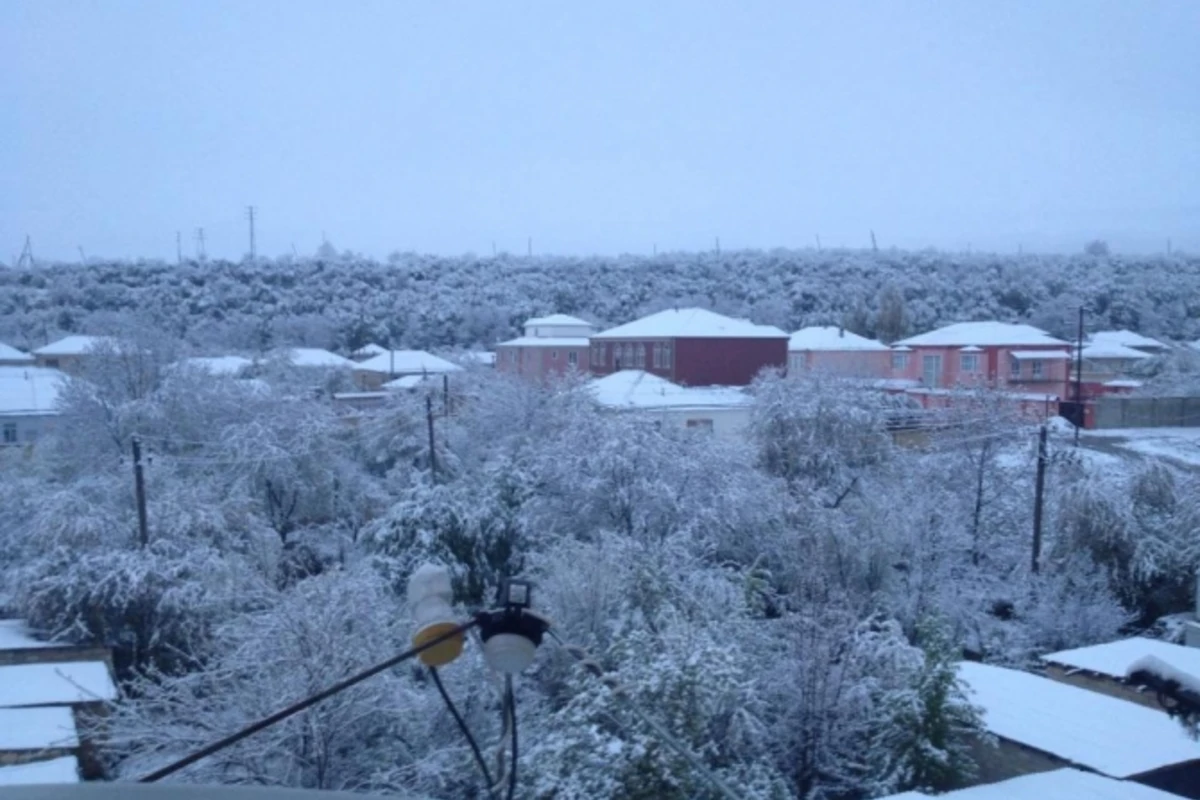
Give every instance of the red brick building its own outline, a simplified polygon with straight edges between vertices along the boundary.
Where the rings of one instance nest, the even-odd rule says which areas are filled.
[[[628,369],[642,370],[684,386],[747,386],[761,370],[768,368],[784,369],[787,363],[789,335],[776,327],[760,325],[697,308],[666,310],[591,336],[590,367],[593,374],[601,376]]]

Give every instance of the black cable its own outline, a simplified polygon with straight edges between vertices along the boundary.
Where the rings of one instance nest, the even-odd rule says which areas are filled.
[[[505,702],[508,710],[511,738],[511,764],[508,779],[508,788],[505,800],[513,800],[515,793],[517,782],[518,756],[518,743],[517,724],[515,704],[515,697],[511,675],[506,675]]]
[[[480,622],[476,617],[422,644],[341,681],[316,694],[285,708],[234,733],[140,778],[138,782],[155,782],[285,719],[361,682],[422,653],[471,629]]]
[[[469,744],[474,758],[485,779],[489,794],[495,799],[495,794],[493,790],[494,782],[478,744],[463,718],[447,692],[435,667],[429,667],[429,671],[432,676],[435,685],[443,701]]]

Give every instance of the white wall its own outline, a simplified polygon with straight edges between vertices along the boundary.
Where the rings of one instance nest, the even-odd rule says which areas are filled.
[[[7,444],[12,444],[5,439],[5,431],[8,426],[15,426],[18,445],[29,444],[50,431],[55,420],[55,415],[0,415],[0,446]]]

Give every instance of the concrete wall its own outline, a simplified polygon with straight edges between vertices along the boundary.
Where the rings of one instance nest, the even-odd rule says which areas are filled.
[[[1200,397],[1103,397],[1096,400],[1094,414],[1094,427],[1099,429],[1112,428],[1187,427],[1200,427]]]

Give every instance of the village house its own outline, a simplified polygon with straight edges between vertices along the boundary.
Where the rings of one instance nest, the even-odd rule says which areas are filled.
[[[1134,349],[1150,355],[1158,355],[1170,351],[1170,346],[1160,341],[1129,330],[1122,329],[1113,331],[1099,331],[1091,333],[1086,343],[1093,344],[1117,345]]]
[[[590,364],[589,338],[595,333],[595,326],[588,322],[566,314],[555,314],[547,316],[529,319],[524,323],[522,336],[496,345],[495,364],[499,371],[535,379],[559,376],[573,370],[588,372]]]
[[[590,368],[593,375],[602,376],[629,369],[645,371],[682,386],[748,386],[763,369],[786,369],[789,335],[777,328],[728,317],[700,308],[665,310],[591,336]]]
[[[1101,644],[1061,651],[1042,656],[1047,676],[1064,683],[1098,692],[1162,711],[1154,692],[1127,680],[1127,676],[1147,657],[1153,657],[1184,673],[1200,675],[1200,649],[1139,636]]]
[[[1093,341],[1085,344],[1082,350],[1072,352],[1070,381],[1074,384],[1077,379],[1084,400],[1108,394],[1125,394],[1141,386],[1141,382],[1130,377],[1131,370],[1141,363],[1151,360],[1153,356],[1146,351],[1111,341]],[[1069,397],[1074,397],[1074,386],[1072,384]]]
[[[36,363],[36,359],[31,355],[19,350],[0,341],[0,366],[32,366]]]
[[[798,330],[790,336],[788,348],[788,373],[815,372],[842,377],[887,379],[891,375],[892,363],[892,353],[889,347],[881,342],[861,336],[837,326],[812,326]]]
[[[971,662],[960,662],[957,673],[969,689],[972,703],[982,709],[984,725],[997,741],[996,748],[981,743],[974,750],[981,783],[990,783],[1032,773],[1076,767],[1115,779],[1144,785],[1189,798],[1200,798],[1200,743],[1191,738],[1177,720],[1147,707],[1023,671]]]
[[[655,421],[662,429],[677,428],[709,432],[719,436],[730,436],[744,432],[749,422],[751,397],[739,389],[728,387],[684,387],[642,370],[623,370],[588,382],[587,389],[601,407],[609,410],[638,414]]]
[[[38,366],[60,370],[70,373],[76,372],[86,358],[97,351],[111,348],[116,342],[110,337],[79,335],[71,335],[34,350],[33,354]]]
[[[59,414],[58,401],[67,379],[59,370],[33,366],[0,366],[0,446],[28,445],[48,432]]]
[[[354,351],[351,355],[351,359],[357,362],[360,362],[388,352],[388,350],[380,345],[373,343],[369,343]]]
[[[957,323],[899,341],[894,349],[894,377],[919,380],[925,389],[980,386],[1064,397],[1068,378],[1069,344],[1029,325],[987,321]]]
[[[379,354],[359,363],[350,362],[356,385],[364,392],[377,392],[385,389],[413,388],[431,376],[440,380],[440,376],[461,371],[463,367],[422,350],[394,350]],[[409,379],[398,384],[392,382],[403,378]]]

